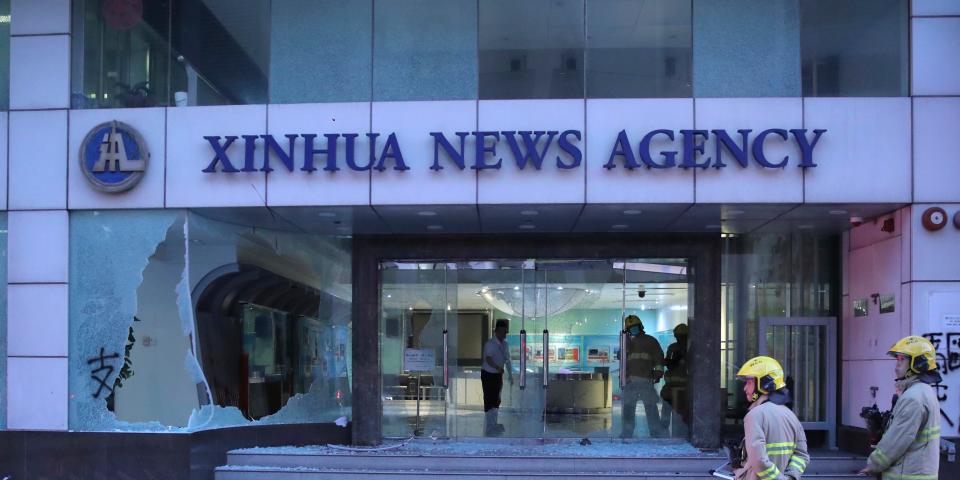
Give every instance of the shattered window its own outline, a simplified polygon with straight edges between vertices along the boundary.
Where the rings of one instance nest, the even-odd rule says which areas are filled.
[[[72,212],[70,224],[70,429],[81,430],[189,431],[240,425],[345,421],[350,415],[350,240],[228,224],[185,211]]]

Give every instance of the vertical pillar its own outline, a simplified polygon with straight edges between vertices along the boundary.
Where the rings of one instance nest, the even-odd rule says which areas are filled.
[[[720,316],[721,256],[721,240],[719,236],[705,238],[699,245],[697,256],[692,259],[691,266],[694,277],[695,310],[690,322],[690,329],[696,336],[689,346],[689,355],[691,360],[689,389],[692,406],[691,444],[701,448],[718,448],[721,443],[721,431],[724,413],[721,407],[720,362],[721,352],[720,348],[721,328]]]
[[[70,49],[70,0],[13,0],[11,6],[10,64],[10,109],[7,126],[8,136],[7,194],[5,200],[8,211],[7,340],[8,345],[6,363],[7,427],[11,429],[40,430],[66,430],[68,405],[67,357],[68,353],[68,284],[67,145],[67,111],[69,107]]]
[[[352,429],[352,442],[356,445],[378,445],[382,438],[382,409],[379,349],[379,258],[374,246],[375,240],[354,236],[352,252],[352,320],[353,324],[352,353],[353,374],[352,399],[353,422]]]

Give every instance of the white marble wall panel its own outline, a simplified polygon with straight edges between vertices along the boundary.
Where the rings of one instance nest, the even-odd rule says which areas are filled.
[[[222,172],[219,163],[216,173],[203,173],[214,158],[214,151],[204,136],[222,136],[262,135],[267,131],[265,105],[241,106],[173,107],[167,109],[166,206],[170,208],[192,207],[249,206],[263,206],[266,202],[266,175],[259,170],[263,157],[262,143],[258,141],[254,154],[255,163],[257,170],[252,172]],[[242,169],[244,161],[244,140],[239,138],[226,150],[235,169]]]
[[[621,157],[617,159],[615,168],[609,169],[605,168],[616,144],[618,133],[622,130],[626,130],[633,152],[637,155],[640,143],[644,135],[652,130],[663,129],[676,131],[693,128],[693,99],[589,99],[587,103],[587,203],[688,203],[694,201],[694,172],[678,168],[658,169],[636,168],[632,170],[625,168]],[[651,155],[654,161],[662,161],[661,151],[681,151],[682,138],[677,134],[673,141],[662,135],[655,136],[651,144]]]
[[[960,210],[960,203],[950,204],[913,204],[912,209],[911,253],[912,259],[912,281],[951,281],[960,280],[960,258],[957,247],[960,243],[960,231],[952,225],[953,216]],[[946,211],[948,218],[948,224],[941,229],[933,232],[926,230],[922,225],[922,218],[925,211],[932,207],[940,207]]]
[[[373,115],[372,130],[381,134],[381,144],[391,132],[396,134],[409,170],[401,172],[389,168],[382,172],[372,171],[372,205],[404,204],[474,204],[477,199],[477,172],[471,168],[475,155],[475,143],[472,135],[466,137],[463,151],[465,168],[461,170],[449,157],[443,148],[439,147],[439,170],[433,170],[435,145],[431,132],[441,132],[455,149],[460,148],[460,139],[454,132],[474,132],[477,128],[477,103],[473,101],[438,101],[434,102],[374,102],[372,108]],[[501,155],[507,154],[501,141],[498,151]]]
[[[486,169],[478,172],[478,202],[488,204],[584,203],[585,197],[585,172],[589,164],[583,141],[570,140],[584,153],[582,163],[577,169],[558,169],[556,160],[558,156],[565,162],[571,161],[558,147],[559,134],[546,153],[541,170],[536,170],[529,164],[522,170],[518,168],[507,142],[502,136],[496,147],[496,155],[491,155],[488,163],[496,163],[497,159],[502,159],[501,169]],[[584,100],[490,100],[478,102],[478,131],[547,131],[584,130]],[[487,143],[492,143],[493,139],[488,138]]]
[[[11,357],[7,359],[7,389],[8,394],[7,415],[7,428],[13,430],[67,430],[68,393],[67,358],[43,358],[29,357],[25,358]]]
[[[696,202],[701,203],[798,203],[803,201],[803,169],[799,167],[800,151],[792,137],[787,142],[776,136],[768,136],[764,144],[765,155],[771,163],[779,163],[786,155],[790,158],[785,167],[778,169],[762,168],[749,153],[750,161],[747,168],[742,167],[725,149],[722,153],[723,163],[728,166],[718,169],[713,167],[696,170]],[[705,98],[696,100],[695,117],[695,129],[704,130],[724,129],[733,140],[739,142],[740,138],[739,129],[750,129],[750,143],[762,131],[774,128],[787,130],[803,128],[802,98]],[[711,135],[705,143],[705,157],[709,157],[716,163],[716,139]],[[813,139],[812,130],[819,127],[811,124],[807,137]],[[813,150],[816,162],[818,150],[816,146]]]
[[[64,283],[68,281],[68,258],[69,232],[68,215],[66,209],[57,211],[13,211],[8,213],[8,283]]]
[[[944,133],[952,127],[960,126],[960,98],[934,98],[913,98],[913,135],[914,169],[913,174],[914,202],[960,202],[960,161],[958,161],[958,151],[954,136]]]
[[[807,169],[805,176],[805,199],[806,203],[910,202],[911,196],[911,123],[909,98],[805,98],[804,103],[805,126],[827,129],[816,148],[816,167]]]
[[[871,406],[875,401],[881,410],[889,410],[891,406],[891,398],[894,393],[895,383],[891,381],[896,361],[889,357],[884,359],[870,360],[844,361],[842,367],[843,381],[839,384],[842,394],[842,424],[856,427],[865,428],[864,420],[859,415],[862,407]],[[876,399],[872,396],[871,387],[878,387]]]
[[[24,284],[20,285],[9,285],[7,291],[7,338],[8,344],[7,355],[12,356],[57,356],[66,357],[68,353],[68,288],[66,284]]]
[[[7,210],[8,188],[8,136],[9,116],[7,112],[0,112],[0,210]]]
[[[10,109],[36,109],[69,108],[70,54],[70,35],[65,35],[10,37]]]
[[[67,185],[67,113],[64,109],[50,111],[36,111],[10,112],[9,117],[9,209],[62,209],[66,207]]]
[[[911,56],[912,66],[912,95],[960,95],[960,64],[957,60],[957,45],[960,45],[960,16],[951,18],[917,18],[911,20],[912,28]]]
[[[916,16],[927,15],[960,15],[960,3],[956,0],[911,0],[912,15]]]
[[[15,35],[58,34],[70,34],[70,0],[12,0],[10,4],[11,19],[10,34]]]
[[[327,160],[327,155],[315,155],[314,160],[316,171],[308,172],[300,170],[304,164],[304,141],[302,137],[295,140],[294,171],[289,171],[275,156],[271,162],[272,171],[267,177],[267,203],[272,206],[325,205],[365,205],[369,203],[370,189],[370,171],[356,171],[349,168],[346,162],[346,141],[342,136],[338,140],[336,156],[339,170],[334,172],[324,170]],[[359,135],[354,142],[356,164],[362,166],[369,164],[369,144],[365,135],[370,130],[370,104],[365,102],[351,103],[305,104],[277,104],[268,106],[268,120],[269,132],[286,151],[289,144],[284,134],[315,134],[313,149],[325,149],[328,143],[323,134],[341,134],[354,133]],[[381,149],[385,139],[378,139]]]
[[[130,108],[119,109],[71,110],[69,123],[68,164],[69,175],[68,180],[68,205],[70,209],[154,208],[162,208],[164,204],[165,148],[165,116],[166,112],[164,108]],[[104,193],[93,188],[84,175],[81,165],[81,144],[88,133],[99,124],[115,120],[125,123],[137,130],[145,143],[150,156],[146,172],[140,182],[129,191],[117,193]]]

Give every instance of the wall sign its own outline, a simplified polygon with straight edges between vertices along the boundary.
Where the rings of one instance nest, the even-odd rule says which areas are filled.
[[[404,350],[403,365],[403,371],[420,372],[430,372],[437,366],[436,361],[436,352],[432,349],[421,349],[407,348]]]
[[[802,168],[816,167],[814,149],[826,129],[772,129],[757,132],[743,128],[732,135],[725,130],[654,130],[632,138],[622,129],[611,142],[610,153],[603,166],[608,169],[724,168],[732,164],[745,168],[754,165],[764,168],[783,168],[792,162]],[[306,134],[203,136],[214,156],[202,171],[209,173],[269,172],[275,169],[297,170],[310,173],[319,170],[334,172],[344,169],[359,171],[409,170],[403,155],[400,140],[396,134],[365,133],[336,133]],[[451,137],[439,131],[430,133],[433,149],[433,162],[429,169],[436,171],[447,169],[498,170],[511,161],[521,170],[551,168],[566,170],[580,168],[583,158],[581,130],[561,131],[490,131],[456,132]],[[767,147],[777,143],[794,143],[800,152],[799,158],[769,158],[766,152]],[[680,149],[655,148],[652,143],[681,139]],[[712,137],[715,141],[714,149],[706,151],[706,141]],[[261,145],[262,154],[256,153]]]
[[[115,120],[95,126],[86,136],[80,146],[79,157],[80,167],[86,178],[96,190],[111,193],[123,192],[133,188],[142,178],[146,170],[150,155],[145,143],[139,133],[129,125]]]

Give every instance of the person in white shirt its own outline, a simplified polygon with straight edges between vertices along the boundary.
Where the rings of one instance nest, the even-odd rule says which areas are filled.
[[[508,321],[504,319],[496,319],[494,334],[485,344],[483,350],[483,358],[481,374],[485,416],[485,435],[498,435],[503,433],[504,427],[498,423],[498,414],[501,401],[501,394],[503,383],[503,375],[505,368],[509,373],[510,383],[513,383],[512,373],[509,369],[509,349],[505,338],[508,331]]]

